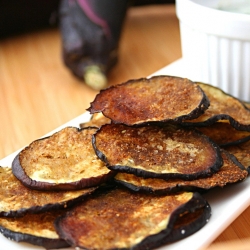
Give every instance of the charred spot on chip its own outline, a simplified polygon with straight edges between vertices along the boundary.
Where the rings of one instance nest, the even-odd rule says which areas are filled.
[[[212,176],[204,178],[196,178],[198,179],[187,181],[189,180],[174,179],[166,180],[154,178],[145,178],[136,176],[132,174],[123,173],[119,173],[115,176],[114,180],[119,184],[124,186],[134,191],[141,192],[147,192],[157,194],[167,194],[174,193],[182,191],[200,191],[209,190],[216,187],[223,187],[229,184],[236,183],[244,180],[248,177],[248,172],[246,168],[232,155],[221,148],[223,160],[223,165],[218,172],[214,173]]]
[[[43,191],[33,190],[26,187],[13,175],[10,167],[0,167],[0,216],[13,217],[19,217],[24,215],[28,213],[38,213],[55,209],[64,208],[71,206],[78,202],[83,200],[87,196],[93,192],[98,188],[93,187],[80,190],[70,191]]]
[[[183,128],[175,125],[167,124],[163,127],[155,126],[134,127],[121,124],[105,124],[93,136],[93,145],[98,156],[101,159],[106,163],[108,168],[116,171],[132,173],[138,176],[147,177],[151,177],[167,179],[171,178],[192,179],[208,176],[219,170],[223,162],[219,147],[206,136],[192,129]]]
[[[246,107],[246,105],[238,99],[226,93],[220,89],[211,85],[199,82],[198,84],[203,90],[209,99],[210,100],[210,104],[209,108],[205,111],[203,115],[193,120],[188,121],[184,121],[185,125],[207,126],[221,120],[227,120],[235,129],[240,130],[250,131],[250,109]]]
[[[115,123],[121,123],[129,125],[142,124],[146,123],[168,121],[179,122],[183,120],[196,118],[202,114],[209,106],[209,100],[199,85],[185,78],[169,76],[153,76],[155,77],[131,80],[121,84],[113,86],[101,91],[96,97],[88,109],[91,113],[101,112]]]
[[[34,141],[20,152],[15,158],[12,164],[12,170],[14,175],[27,187],[39,190],[72,190],[96,186],[101,184],[113,177],[113,172],[106,168],[105,164],[97,158],[92,146],[92,134],[98,129],[91,127],[80,129],[73,127],[67,127],[47,137]]]
[[[22,217],[11,217],[13,218],[5,217],[0,217],[0,232],[7,238],[17,242],[24,242],[43,247],[47,249],[55,249],[62,248],[71,246],[64,240],[60,239],[54,227],[54,220],[65,213],[65,209],[56,209],[58,210],[49,211],[37,214],[33,214],[31,213],[27,214]]]
[[[58,218],[55,223],[56,230],[61,238],[66,239],[71,246],[87,249],[151,249],[170,242],[184,238],[203,227],[207,222],[210,216],[210,207],[204,198],[197,193],[190,193],[186,192],[173,195],[161,196],[157,196],[149,194],[141,194],[129,191],[128,189],[117,188],[113,188],[102,192],[97,193],[86,201],[72,209],[68,213],[63,216]],[[200,210],[202,214],[196,213],[196,219],[189,218],[187,221],[180,222],[182,216],[189,213],[193,213]],[[183,225],[183,230],[187,230],[186,234],[178,231]],[[192,223],[193,227],[189,227]]]

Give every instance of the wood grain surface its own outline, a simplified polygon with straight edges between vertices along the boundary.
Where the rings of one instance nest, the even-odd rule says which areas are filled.
[[[35,140],[66,122],[85,112],[97,92],[89,88],[82,82],[74,77],[64,65],[61,59],[61,42],[58,28],[42,30],[0,40],[0,115],[1,119],[0,140],[0,159]],[[151,5],[139,7],[132,7],[128,11],[121,38],[119,52],[119,62],[110,73],[108,77],[110,85],[120,83],[134,78],[145,77],[176,60],[181,57],[181,49],[178,18],[176,17],[174,5]],[[247,208],[215,241],[210,247],[215,247],[217,243],[226,243],[236,239],[236,246],[240,246],[240,242],[250,237],[250,208]]]

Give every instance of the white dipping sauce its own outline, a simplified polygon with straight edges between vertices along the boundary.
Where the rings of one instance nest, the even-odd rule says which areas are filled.
[[[225,11],[233,12],[238,13],[246,14],[250,14],[250,0],[220,0],[218,4],[217,9]]]

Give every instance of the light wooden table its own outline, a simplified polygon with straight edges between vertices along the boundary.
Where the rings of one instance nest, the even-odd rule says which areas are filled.
[[[26,145],[66,122],[85,112],[97,92],[91,89],[75,78],[63,64],[61,58],[61,46],[60,35],[57,29],[39,31],[6,39],[0,41],[0,116],[1,120],[0,139],[0,159]],[[111,85],[123,82],[133,78],[146,77],[161,68],[180,58],[181,54],[179,27],[174,5],[161,5],[157,6],[132,7],[128,11],[120,43],[120,49],[119,62],[109,74],[109,81]],[[215,247],[215,243],[225,242],[250,238],[250,207],[237,218],[215,241],[211,246]],[[236,249],[241,249],[238,241]]]

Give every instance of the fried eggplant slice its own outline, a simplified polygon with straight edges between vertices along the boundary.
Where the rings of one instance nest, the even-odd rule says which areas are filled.
[[[47,249],[56,249],[60,248],[69,247],[69,245],[64,239],[60,239],[54,227],[54,223],[55,219],[65,213],[65,209],[61,210],[55,210],[37,214],[26,214],[25,216],[17,218],[0,217],[0,232],[7,238],[14,241],[19,242],[24,242],[43,247]]]
[[[209,106],[209,100],[199,86],[190,80],[184,78],[169,76],[153,76],[155,77],[130,80],[121,84],[113,86],[101,91],[96,97],[88,109],[91,114],[101,112],[115,123],[121,123],[129,125],[133,125],[154,122],[171,121],[178,122],[183,120],[196,118],[202,114]]]
[[[147,192],[158,194],[166,194],[178,192],[183,191],[194,191],[209,190],[215,187],[223,187],[226,185],[234,183],[245,180],[248,176],[248,172],[244,166],[239,163],[237,159],[226,151],[222,149],[222,155],[224,163],[220,170],[209,177],[204,178],[200,178],[193,180],[187,181],[179,179],[167,180],[160,179],[154,178],[144,178],[136,176],[132,174],[123,173],[119,173],[115,176],[114,180],[118,183],[134,191]]]
[[[187,237],[193,234],[203,227],[207,222],[208,224],[209,219],[211,216],[211,208],[209,204],[207,204],[207,205],[200,209],[196,210],[196,211],[191,213],[187,213],[180,215],[174,224],[173,230],[164,238],[161,245],[169,244]]]
[[[99,128],[102,125],[111,123],[111,120],[103,115],[102,113],[96,113],[94,114],[93,114],[90,120],[90,121],[83,123],[80,124],[80,128],[91,127],[95,127]]]
[[[223,163],[219,147],[206,136],[192,129],[183,128],[171,124],[167,124],[163,127],[155,126],[154,125],[141,127],[133,126],[128,126],[121,124],[105,124],[93,135],[93,145],[98,156],[101,159],[106,163],[108,168],[117,171],[131,173],[143,177],[150,177],[167,179],[172,178],[178,178],[190,180],[211,175],[219,170]]]
[[[60,237],[66,240],[70,245],[84,249],[124,249],[151,249],[166,243],[167,237],[173,231],[175,223],[182,215],[194,212],[205,207],[210,208],[207,202],[199,193],[190,193],[186,192],[178,194],[165,196],[158,196],[150,194],[142,194],[130,191],[127,189],[117,188],[113,188],[105,192],[95,193],[94,197],[91,198],[72,209],[65,215],[56,220],[55,224],[56,230]],[[205,225],[210,216],[210,212],[204,220],[197,223],[196,231]],[[184,234],[178,234],[183,238],[187,235]],[[171,238],[167,240],[171,241]]]
[[[67,127],[48,137],[37,140],[33,142],[19,153],[15,158],[12,164],[12,168],[13,174],[26,186],[38,190],[72,190],[90,187],[99,185],[105,182],[110,178],[113,177],[113,173],[106,167],[104,163],[97,158],[92,146],[92,134],[96,132],[96,128],[90,128],[80,129],[73,127]]]
[[[211,85],[203,83],[197,83],[203,90],[209,99],[210,101],[210,105],[208,109],[204,113],[204,114],[193,120],[183,122],[187,125],[205,126],[210,125],[218,121],[225,120],[229,122],[235,129],[240,130],[250,131],[250,111],[245,105],[245,104],[238,99],[226,93],[220,89]]]
[[[230,125],[229,123],[223,122],[217,122],[209,126],[200,127],[196,127],[196,129],[208,136],[211,139],[220,146],[236,145],[246,141],[250,140],[250,132],[248,131],[243,131],[237,130]]]
[[[250,141],[249,141],[236,145],[225,146],[224,148],[229,152],[235,156],[242,165],[250,171]]]
[[[0,216],[13,217],[23,216],[28,213],[37,213],[54,209],[65,208],[74,204],[82,200],[96,190],[98,188],[93,187],[80,190],[70,191],[39,191],[30,189],[26,187],[13,175],[10,167],[0,167]]]

